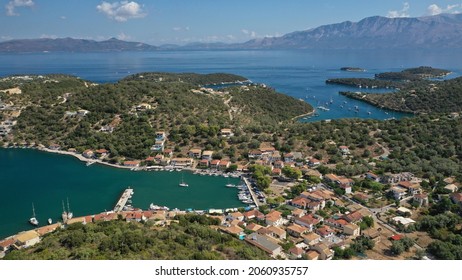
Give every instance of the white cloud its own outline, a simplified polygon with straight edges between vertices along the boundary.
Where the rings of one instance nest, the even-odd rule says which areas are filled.
[[[459,13],[459,11],[455,9],[462,8],[462,4],[447,5],[447,7],[445,8],[440,7],[436,4],[431,4],[433,5],[428,6],[427,11],[428,14],[434,16],[432,15],[437,15],[443,13]]]
[[[98,11],[104,14],[111,19],[113,19],[119,22],[124,22],[129,19],[138,18],[142,18],[146,16],[146,13],[143,11],[141,6],[137,2],[131,1],[132,2],[125,1],[110,3],[104,1],[96,7]]]
[[[131,36],[126,34],[123,32],[121,32],[121,33],[117,35],[117,39],[122,40],[130,40],[131,38]]]
[[[68,18],[65,16],[61,16],[60,19],[62,20],[66,20]]]
[[[410,16],[408,12],[409,12],[410,6],[411,5],[407,2],[405,2],[402,9],[398,11],[398,10],[389,11],[387,15],[387,17],[392,18],[404,17],[408,17]]]
[[[39,37],[42,39],[57,39],[58,37],[57,35],[43,34]]]
[[[257,33],[255,31],[251,31],[246,29],[242,29],[241,32],[251,38],[255,38],[257,37]]]
[[[10,0],[5,7],[6,9],[6,14],[9,16],[19,16],[19,14],[15,12],[15,9],[18,7],[30,7],[34,6],[34,4],[33,0]]]
[[[0,40],[2,41],[6,41],[11,40],[14,38],[10,36],[0,36]]]
[[[188,26],[184,27],[173,27],[172,30],[176,32],[185,31],[189,31],[190,29],[190,27]]]

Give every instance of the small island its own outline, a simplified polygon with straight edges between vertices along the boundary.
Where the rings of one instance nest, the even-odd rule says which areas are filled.
[[[364,72],[367,70],[357,67],[343,67],[339,70],[343,71],[352,72]]]

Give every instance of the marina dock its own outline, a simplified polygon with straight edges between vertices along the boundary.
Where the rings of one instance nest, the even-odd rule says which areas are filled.
[[[134,193],[133,189],[129,188],[125,189],[117,203],[115,207],[114,208],[114,212],[118,212],[123,211],[123,210],[126,205],[128,200],[132,197]]]
[[[247,178],[246,177],[242,177],[251,195],[251,197],[254,202],[254,203],[258,208],[261,204],[262,206],[262,203],[260,203],[252,189],[251,185]]]

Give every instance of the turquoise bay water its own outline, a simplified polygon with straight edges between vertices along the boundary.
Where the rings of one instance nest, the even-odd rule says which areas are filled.
[[[246,206],[237,199],[237,189],[224,187],[228,183],[239,184],[239,179],[210,176],[195,175],[189,172],[181,172],[145,171],[133,171],[105,166],[96,164],[88,166],[74,157],[54,154],[27,149],[0,149],[0,165],[1,175],[0,188],[2,200],[0,204],[0,238],[31,228],[28,221],[32,214],[32,203],[34,203],[36,214],[41,226],[45,225],[49,217],[56,221],[60,218],[62,210],[62,201],[69,197],[70,207],[75,216],[80,216],[102,212],[106,210],[112,210],[120,195],[129,185],[134,189],[133,206],[144,209],[148,208],[150,203],[167,206],[172,208],[204,210],[211,208],[222,208]],[[184,188],[178,186],[182,175],[190,187]]]

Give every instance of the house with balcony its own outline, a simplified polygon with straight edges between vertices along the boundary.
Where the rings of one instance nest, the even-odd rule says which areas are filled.
[[[204,160],[212,161],[210,160],[212,160],[213,152],[214,151],[208,150],[207,150],[202,153],[202,157],[200,157]]]
[[[194,149],[190,149],[188,153],[189,157],[193,158],[197,158],[197,159],[201,158],[202,152],[203,151],[199,148],[192,148]]]

